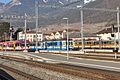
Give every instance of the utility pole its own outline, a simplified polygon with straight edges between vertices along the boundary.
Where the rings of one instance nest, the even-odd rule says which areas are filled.
[[[67,28],[67,60],[69,60],[69,37],[68,24],[68,18],[64,18],[62,19],[66,20],[67,24],[66,22]]]
[[[35,53],[39,53],[38,48],[38,3],[39,2],[35,1],[35,9],[36,21],[36,49]]]
[[[80,17],[81,21],[81,31],[80,29],[81,36],[82,46],[81,53],[84,53],[84,43],[83,30],[84,23],[83,16],[83,6],[81,5],[76,7],[79,8],[80,8],[80,13],[81,19]]]
[[[83,17],[83,8],[82,10],[83,6],[77,6],[77,8],[80,8],[80,12],[81,20],[81,29],[80,33],[81,31],[81,36],[82,46],[81,53],[84,53],[84,43],[83,30],[84,23],[83,20],[84,22]]]
[[[10,32],[10,41],[12,41],[12,31],[11,22],[11,18],[10,21],[10,30],[9,28]]]
[[[118,43],[119,47],[118,52],[120,49],[120,27],[119,29],[120,25],[118,24],[120,24],[119,19],[120,19],[120,15],[119,17],[120,13],[119,11],[120,11],[118,6],[117,8],[117,20],[118,32]]]
[[[27,47],[26,38],[26,32],[27,22],[26,18],[27,18],[26,12],[25,15],[25,30],[24,31],[25,37],[24,42],[25,40],[25,48],[23,52],[28,52],[26,48]]]
[[[84,52],[84,44],[83,31],[83,25],[84,27],[83,23],[84,25],[83,20],[83,11],[81,6],[81,12],[80,10],[81,14],[81,33],[82,45],[82,52]]]

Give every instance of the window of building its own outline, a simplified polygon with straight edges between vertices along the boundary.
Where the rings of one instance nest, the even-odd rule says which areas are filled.
[[[32,35],[29,36],[32,37]]]
[[[37,37],[35,36],[37,35],[33,35],[33,38]]]

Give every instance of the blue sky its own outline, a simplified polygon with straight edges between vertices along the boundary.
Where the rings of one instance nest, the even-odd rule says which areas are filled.
[[[12,0],[0,0],[0,2],[5,3],[7,3],[11,1]]]

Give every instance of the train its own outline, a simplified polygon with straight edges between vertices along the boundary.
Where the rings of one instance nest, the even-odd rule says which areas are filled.
[[[116,45],[115,45],[113,40],[105,40],[107,41],[92,39],[84,39],[83,42],[84,43],[82,47],[82,41],[81,39],[77,40],[69,39],[68,41],[69,45],[67,45],[67,41],[66,39],[62,39],[60,40],[47,40],[40,42],[38,42],[38,46],[37,49],[40,50],[63,50],[63,51],[67,50],[67,46],[69,50],[79,50],[83,47],[85,49],[114,49],[114,48],[118,49],[118,42],[116,42]],[[4,42],[0,42],[0,50],[9,50],[13,51],[11,50],[18,51],[23,51],[25,48],[24,40],[18,40],[14,41],[10,41]],[[32,43],[27,40],[26,43],[27,41],[26,46],[27,44],[26,49],[29,51],[35,51],[36,49],[36,44],[37,43],[33,42]]]
[[[22,40],[15,40],[17,41],[12,41],[0,42],[0,50],[14,51],[21,51],[25,50],[25,46],[24,42],[26,41]],[[26,46],[27,44],[26,49],[29,49],[29,43],[30,43],[27,39],[26,42]]]
[[[43,41],[39,43],[38,44],[38,50],[67,50],[67,40],[65,39],[61,39],[63,40],[49,40]],[[69,42],[68,49],[71,50],[72,50],[73,46],[73,44],[71,43],[73,43],[71,39],[69,39],[69,40],[68,44]],[[35,43],[34,42],[31,46],[30,44],[30,49],[28,50],[32,51],[35,51],[36,49]]]
[[[83,47],[85,49],[112,49],[117,48],[118,50],[118,42],[116,42],[116,45],[115,45],[113,40],[104,40],[100,41],[96,40],[84,40],[83,44],[84,42]],[[73,41],[73,48],[76,49],[81,49],[82,47],[82,41]]]

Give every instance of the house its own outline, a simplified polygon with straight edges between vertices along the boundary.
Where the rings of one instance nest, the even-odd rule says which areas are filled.
[[[67,29],[66,29],[64,30],[63,30],[55,32],[51,32],[50,34],[45,34],[44,32],[43,36],[44,34],[44,39],[48,40],[57,39],[62,39],[67,38]],[[72,37],[70,35],[77,32],[78,33],[80,33],[80,30],[70,29],[68,29],[68,35],[70,39]]]
[[[117,40],[118,38],[118,28],[116,27],[115,26],[114,30],[111,28],[106,28],[96,33],[96,35],[101,37],[101,40],[110,40],[114,39],[114,36],[111,36],[114,34]]]
[[[26,39],[30,41],[31,42],[35,42],[36,40],[36,32],[32,31],[30,31],[26,33]],[[19,32],[18,35],[18,40],[25,39],[25,33],[23,32]],[[40,32],[38,32],[37,37],[38,41],[42,41],[43,39],[43,34]]]
[[[43,36],[43,40],[50,40],[50,38],[51,34],[48,33],[44,33]]]
[[[65,36],[66,32],[62,31],[57,31],[55,35],[55,39],[60,39],[65,38]]]

